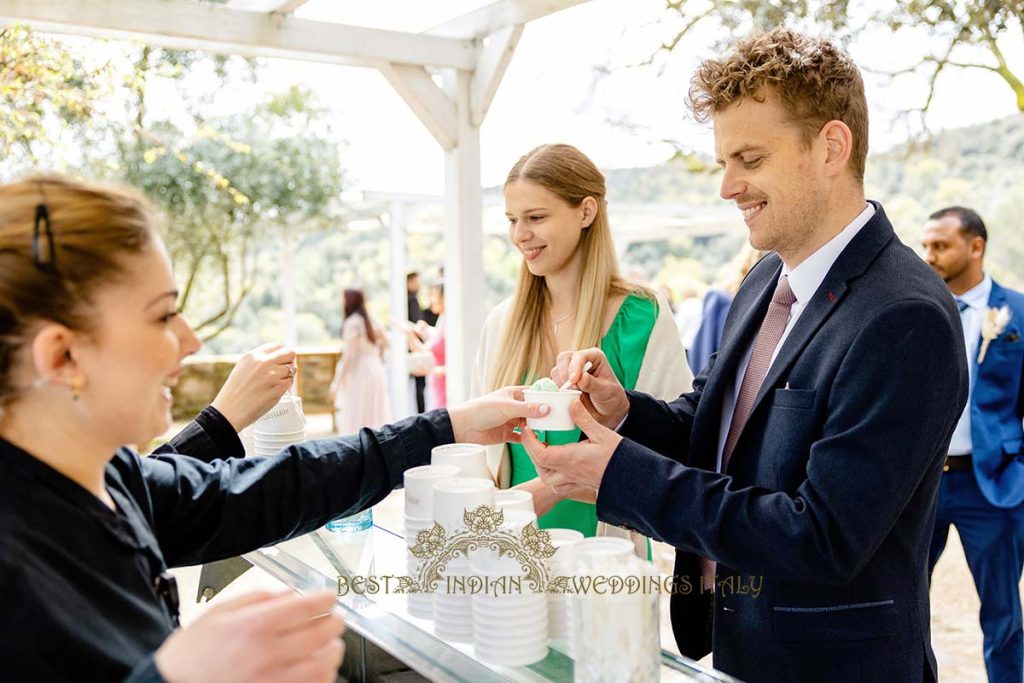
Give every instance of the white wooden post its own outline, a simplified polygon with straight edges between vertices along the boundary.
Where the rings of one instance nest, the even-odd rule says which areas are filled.
[[[484,320],[483,299],[484,279],[483,264],[482,191],[481,187],[479,127],[472,122],[471,73],[461,71],[448,81],[456,104],[457,124],[457,141],[455,147],[446,151],[446,189],[445,266],[447,399],[451,406],[469,398],[469,385],[474,358],[479,344],[481,326]]]
[[[404,321],[407,317],[406,259],[405,244],[407,209],[405,202],[396,199],[390,204],[388,226],[390,241],[390,264],[389,293],[391,316],[395,321]],[[393,418],[399,419],[410,415],[409,380],[407,361],[408,339],[402,330],[393,330],[390,336],[391,342],[391,350],[389,356],[389,384]],[[388,324],[387,329],[393,329],[392,325]]]

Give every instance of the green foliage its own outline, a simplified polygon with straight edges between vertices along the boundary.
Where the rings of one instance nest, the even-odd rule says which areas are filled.
[[[124,180],[140,188],[161,204],[171,218],[166,233],[168,248],[185,281],[181,305],[196,322],[198,332],[209,340],[230,326],[241,303],[253,289],[259,265],[253,262],[254,250],[292,234],[325,229],[339,219],[335,200],[342,187],[340,152],[310,92],[294,88],[245,113],[204,122],[193,135],[186,135],[169,122],[156,122],[135,144],[122,146]],[[193,298],[198,286],[217,282],[222,296]]]
[[[987,123],[948,131],[934,137],[927,145],[904,146],[868,159],[866,180],[870,197],[882,200],[901,238],[910,245],[917,246],[920,240],[920,231],[929,214],[948,205],[963,205],[975,209],[985,220],[990,236],[985,265],[995,277],[1011,287],[1024,288],[1024,274],[1020,267],[1024,260],[1024,232],[1020,225],[1024,210],[1024,196],[1020,193],[1024,184],[1024,114]]]
[[[5,167],[34,166],[41,150],[49,151],[57,140],[52,123],[58,121],[65,126],[81,126],[89,120],[108,85],[109,70],[102,66],[91,65],[59,42],[44,38],[19,25],[0,27],[0,156]]]
[[[1002,2],[990,0],[896,0],[890,3],[878,3],[879,11],[871,13],[866,23],[862,18],[863,7],[855,14],[848,0],[775,0],[771,2],[756,0],[709,0],[700,4],[684,0],[666,0],[667,36],[647,61],[652,62],[660,55],[674,51],[696,26],[705,23],[716,24],[716,52],[727,50],[739,39],[750,33],[785,26],[813,33],[832,35],[844,42],[867,30],[883,30],[891,33],[894,39],[900,39],[905,28],[920,29],[926,32],[931,44],[940,46],[938,50],[922,52],[911,67],[888,72],[893,79],[911,73],[925,76],[930,87],[922,105],[914,111],[922,114],[928,112],[940,75],[948,68],[982,69],[997,74],[1005,82],[1015,99],[1018,110],[1024,112],[1024,83],[1021,79],[1021,65],[1012,65],[999,44],[1000,37],[1019,36],[1024,26],[1024,2],[1017,0]],[[987,58],[979,61],[972,56],[979,48]],[[964,47],[976,49],[969,53],[962,51]]]

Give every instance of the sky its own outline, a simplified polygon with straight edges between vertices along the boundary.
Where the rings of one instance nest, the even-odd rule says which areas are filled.
[[[674,148],[665,139],[677,140],[690,149],[711,154],[714,145],[711,128],[690,121],[684,104],[689,78],[701,58],[716,56],[710,46],[716,36],[711,25],[701,25],[661,68],[628,68],[645,58],[671,30],[662,0],[592,0],[528,24],[481,130],[481,173],[484,186],[499,185],[517,158],[538,144],[561,141],[576,145],[603,169],[654,165],[670,157]],[[441,148],[382,76],[373,69],[269,59],[256,87],[242,86],[220,93],[220,106],[256,100],[294,84],[311,88],[331,111],[331,126],[344,141],[343,160],[351,185],[363,190],[433,194],[444,193],[444,163]],[[397,30],[419,31],[485,4],[487,0],[378,0],[373,2],[310,0],[296,16]],[[948,70],[940,83],[928,124],[934,129],[969,125],[1013,114],[1016,110],[1010,90],[996,75],[976,70]],[[865,71],[871,121],[870,149],[881,150],[905,140],[909,129],[894,120],[898,112],[924,100],[924,80],[909,76],[895,83]],[[922,31],[911,31],[895,39],[886,34],[866,35],[850,48],[859,65],[877,68],[903,67],[935,41]],[[1024,50],[1019,31],[1009,31],[1016,41],[1002,44],[1012,65],[1024,66]],[[175,107],[176,93],[153,93],[155,110]],[[598,67],[612,67],[609,75],[597,76]]]

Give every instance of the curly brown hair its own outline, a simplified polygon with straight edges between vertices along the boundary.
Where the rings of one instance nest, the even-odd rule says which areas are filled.
[[[856,179],[863,181],[868,145],[868,113],[861,74],[849,55],[827,39],[805,35],[780,26],[769,32],[756,34],[744,40],[724,59],[704,60],[692,79],[689,94],[690,106],[699,122],[707,121],[735,101],[748,97],[763,102],[769,90],[777,94],[808,142],[831,120],[840,120],[848,126],[852,134],[851,169]]]

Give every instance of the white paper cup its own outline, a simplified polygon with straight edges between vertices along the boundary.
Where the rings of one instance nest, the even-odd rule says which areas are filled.
[[[557,549],[577,543],[585,538],[583,533],[577,530],[572,529],[554,528],[545,529],[548,532],[551,544]]]
[[[431,465],[453,465],[459,468],[459,477],[485,478],[493,481],[494,477],[487,465],[486,451],[483,445],[468,443],[456,443],[433,447],[431,454]]]
[[[441,480],[457,478],[460,472],[459,468],[454,465],[437,464],[420,466],[409,469],[404,472],[405,512],[407,520],[411,518],[419,518],[432,519],[433,509],[433,484]]]
[[[473,596],[474,609],[478,609],[484,613],[495,614],[499,612],[508,614],[523,613],[546,614],[546,593],[539,592],[535,593],[527,592],[529,587],[524,580],[523,593],[500,593],[496,595],[487,593],[480,593]]]
[[[491,643],[505,647],[516,649],[538,645],[542,643],[546,644],[547,636],[546,622],[542,624],[520,629],[513,629],[500,626],[481,625],[473,624],[474,634],[477,642],[483,643]]]
[[[305,440],[303,435],[301,434],[294,437],[290,437],[286,439],[267,440],[257,436],[255,440],[255,447],[267,450],[273,450],[277,451],[302,442]]]
[[[495,495],[495,508],[502,510],[520,510],[530,513],[535,513],[534,500],[531,492],[520,489],[505,489],[503,490],[498,490]]]
[[[428,593],[412,593],[407,595],[407,608],[410,615],[422,619],[433,620],[433,595]]]
[[[524,648],[511,649],[501,645],[474,645],[474,654],[481,661],[487,664],[497,666],[515,667],[526,666],[536,663],[546,658],[548,651],[546,643]]]
[[[595,569],[609,574],[628,563],[635,554],[635,546],[631,540],[617,537],[590,537],[582,540],[572,546],[571,557],[571,563],[577,572],[585,573]]]
[[[472,643],[472,629],[467,630],[459,624],[445,622],[435,618],[435,635],[444,640],[452,642],[465,643]]]
[[[253,439],[265,443],[279,443],[283,442],[292,443],[305,439],[307,432],[303,429],[297,429],[296,431],[290,432],[283,432],[279,434],[265,434],[257,430],[253,434]]]
[[[285,394],[272,409],[257,420],[255,427],[257,435],[292,434],[299,430],[305,430],[305,422],[302,407],[301,397]]]
[[[522,616],[493,615],[473,610],[474,628],[479,628],[482,632],[493,631],[513,633],[526,633],[545,629],[549,623],[549,617],[543,612]]]
[[[569,390],[553,392],[529,390],[523,390],[524,400],[529,403],[546,404],[551,408],[547,416],[541,417],[527,418],[527,426],[532,429],[544,431],[570,431],[577,428],[570,416],[570,405],[581,396],[582,392],[578,390]]]
[[[493,507],[495,488],[493,481],[488,478],[478,478],[460,477],[434,482],[433,511],[433,519],[444,527],[446,531],[453,532],[465,526],[464,515],[467,510],[473,511],[480,506],[488,506]]]

